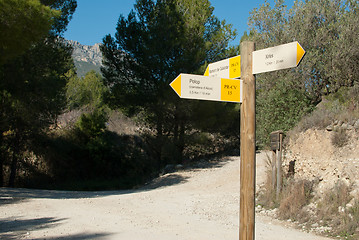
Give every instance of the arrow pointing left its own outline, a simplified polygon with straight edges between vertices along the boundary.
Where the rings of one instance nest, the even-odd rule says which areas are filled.
[[[204,76],[199,75],[187,74],[181,74],[176,78],[169,84],[179,97],[188,99],[207,100],[229,102],[242,102],[242,98],[241,89],[242,80],[225,78]]]

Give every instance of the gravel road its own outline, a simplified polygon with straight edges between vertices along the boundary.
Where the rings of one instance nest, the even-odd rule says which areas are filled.
[[[81,192],[72,192],[37,190],[0,188],[0,239],[75,239],[79,240],[92,239],[167,240],[221,240],[238,239],[239,213],[239,157],[228,157],[218,162],[203,166],[165,175],[140,189],[131,191]],[[286,240],[290,239],[307,240],[322,240],[329,239],[286,227],[283,223],[265,216],[258,215],[256,219],[256,239],[271,240]],[[260,183],[264,178],[265,154],[257,154],[257,182]]]

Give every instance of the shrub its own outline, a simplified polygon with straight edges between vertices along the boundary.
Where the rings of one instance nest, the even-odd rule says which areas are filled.
[[[356,231],[358,226],[359,218],[359,206],[358,201],[352,208],[347,208],[347,204],[349,203],[352,198],[350,194],[351,187],[341,181],[338,181],[333,188],[325,192],[324,195],[318,203],[317,206],[317,218],[323,221],[324,225],[332,227],[331,235],[335,236],[339,235],[350,239]]]
[[[258,203],[266,208],[278,208],[278,214],[279,218],[284,219],[291,219],[296,220],[302,218],[304,221],[303,217],[305,213],[302,209],[309,203],[313,196],[312,195],[313,190],[314,182],[306,180],[297,180],[291,177],[284,177],[283,180],[282,190],[277,199],[276,190],[272,185],[272,178],[271,161],[268,155],[267,157],[267,162],[266,181],[264,186],[258,197]]]
[[[347,214],[345,220],[345,224],[343,229],[340,229],[340,232],[350,236],[353,239],[358,239],[359,237],[359,199],[357,199],[352,207],[347,210]]]
[[[313,182],[306,180],[299,180],[289,179],[283,187],[283,191],[282,189],[280,204],[278,213],[280,218],[285,219],[290,219],[297,220],[299,219],[304,220],[303,217],[304,214],[303,207],[309,203],[312,198]]]
[[[273,188],[272,183],[272,177],[271,160],[269,156],[267,154],[266,169],[266,179],[263,187],[258,197],[258,203],[266,208],[274,208],[279,206],[279,204],[276,198],[276,190]]]
[[[335,130],[332,136],[331,141],[334,146],[339,148],[344,146],[348,143],[349,137],[345,129],[341,129],[341,128],[336,131]]]

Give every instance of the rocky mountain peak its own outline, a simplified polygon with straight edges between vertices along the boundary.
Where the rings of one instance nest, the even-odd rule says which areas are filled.
[[[80,62],[84,62],[91,63],[97,66],[101,66],[102,64],[102,54],[100,50],[100,43],[98,43],[92,46],[84,45],[83,45],[76,41],[70,40],[68,40],[69,45],[73,46],[73,51],[72,55],[74,60]]]
[[[100,68],[102,65],[102,54],[100,50],[101,43],[98,43],[92,46],[84,45],[76,41],[70,40],[65,40],[73,49],[72,55],[78,76],[81,77],[85,76],[88,71],[94,70],[99,73],[101,73]]]

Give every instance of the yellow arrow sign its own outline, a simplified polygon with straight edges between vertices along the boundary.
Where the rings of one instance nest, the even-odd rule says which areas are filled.
[[[298,65],[305,54],[305,51],[298,42],[293,42],[291,43],[285,44],[274,47],[256,51],[253,52],[253,74],[255,74],[290,68],[298,66]],[[209,76],[227,78],[238,78],[241,76],[240,63],[240,55],[209,64],[203,76]]]
[[[299,43],[297,41],[297,60],[296,64],[297,62],[296,66],[298,66],[298,65],[303,57],[304,57],[305,53],[305,51]]]
[[[240,76],[240,57],[239,55],[234,57],[222,60],[214,63],[210,63],[207,68],[205,72],[204,76],[209,76],[227,78],[239,78]]]
[[[242,102],[242,98],[241,89],[242,80],[214,77],[205,76],[188,74],[180,74],[177,78],[170,83],[170,85],[173,89],[181,98],[203,100],[221,101],[228,102]]]
[[[299,63],[303,57],[305,53],[305,51],[298,42],[294,42],[285,44],[274,47],[269,48],[256,51],[253,52],[253,74],[255,74],[273,71],[289,68],[296,67]]]

